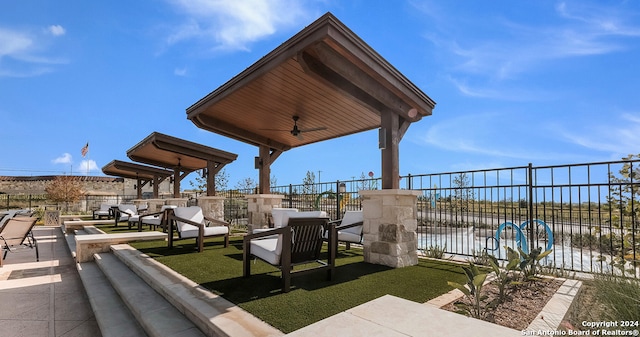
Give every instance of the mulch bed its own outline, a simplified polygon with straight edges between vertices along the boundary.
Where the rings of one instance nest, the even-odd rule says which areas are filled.
[[[484,320],[493,323],[518,330],[526,329],[536,317],[562,284],[563,280],[546,278],[538,281],[526,282],[522,284],[508,286],[507,297],[504,302],[498,305],[495,309],[491,309],[489,313]],[[498,286],[493,282],[485,285],[482,289],[483,294],[488,295],[488,300],[484,303],[489,303],[499,295]],[[455,312],[456,310],[453,302],[442,307],[442,309]],[[465,296],[458,301],[469,303]]]

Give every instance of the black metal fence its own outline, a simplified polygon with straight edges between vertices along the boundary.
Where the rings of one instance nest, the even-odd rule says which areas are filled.
[[[420,191],[417,208],[419,250],[441,249],[450,254],[479,258],[486,253],[499,257],[505,257],[505,246],[529,252],[538,247],[553,252],[544,260],[547,264],[568,270],[585,272],[622,271],[633,273],[637,278],[640,261],[640,160],[623,160],[607,162],[536,167],[532,165],[506,168],[403,176],[400,180],[400,187]],[[347,210],[361,209],[360,190],[378,189],[381,184],[380,178],[373,178],[271,187],[271,193],[283,195],[282,206],[308,210],[324,210],[333,219],[337,219]],[[237,224],[246,224],[247,212],[246,195],[255,194],[256,190],[218,192],[219,196],[225,196],[225,219]],[[0,204],[13,208],[33,208],[46,204],[45,196],[18,196],[0,194]],[[87,211],[99,207],[101,202],[120,203],[131,201],[135,196],[87,196],[78,208]],[[195,196],[185,194],[191,204],[197,204]]]

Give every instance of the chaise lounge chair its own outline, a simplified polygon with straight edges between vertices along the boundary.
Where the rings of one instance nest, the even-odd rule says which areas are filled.
[[[6,257],[8,252],[17,247],[23,245],[31,248],[35,248],[36,256],[36,261],[39,261],[39,253],[36,239],[33,235],[32,230],[38,218],[34,217],[13,217],[7,221],[0,231],[0,245],[3,251],[0,257],[0,266],[2,266],[3,261]]]
[[[328,218],[290,217],[286,226],[252,234],[246,235],[243,242],[243,277],[250,277],[251,255],[281,269],[282,276],[282,292],[290,292],[291,278],[312,272],[327,271],[327,280],[332,280],[335,271],[336,235],[335,226],[328,223]],[[328,239],[329,245],[327,261],[320,260],[321,250],[324,240],[323,231],[328,231]],[[295,265],[310,263],[315,261],[319,267],[302,269],[297,271],[292,270]]]
[[[195,238],[198,252],[202,252],[204,248],[204,237],[211,237],[224,236],[224,247],[228,247],[230,230],[229,229],[229,224],[223,221],[206,217],[204,216],[201,208],[197,206],[191,206],[189,207],[179,207],[167,209],[167,228],[169,228],[168,241],[168,247],[172,249],[174,240],[178,240]],[[173,238],[173,230],[177,230],[178,238]]]

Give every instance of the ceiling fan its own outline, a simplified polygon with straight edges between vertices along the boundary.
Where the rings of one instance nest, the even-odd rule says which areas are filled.
[[[302,140],[302,133],[325,130],[327,129],[327,127],[305,128],[299,128],[297,124],[298,120],[300,119],[299,116],[293,116],[292,118],[294,122],[294,126],[291,130],[271,129],[263,129],[261,130],[274,131],[286,131],[290,132],[293,136],[297,137]]]

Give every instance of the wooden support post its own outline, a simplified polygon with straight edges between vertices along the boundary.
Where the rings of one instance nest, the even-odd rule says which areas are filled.
[[[382,151],[382,189],[399,189],[399,145],[401,136],[399,130],[399,116],[391,111],[383,111],[381,114],[381,125],[385,133],[386,143]]]

